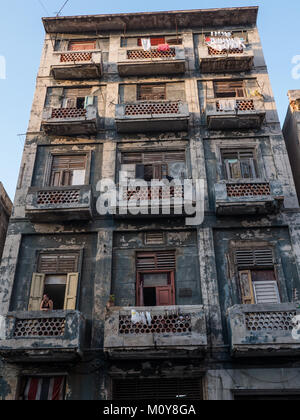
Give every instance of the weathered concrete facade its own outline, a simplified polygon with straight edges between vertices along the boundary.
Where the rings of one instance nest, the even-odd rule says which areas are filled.
[[[289,105],[285,121],[283,128],[283,133],[288,153],[296,187],[298,198],[300,201],[300,168],[299,170],[300,162],[300,90],[294,90],[288,92],[289,101]]]
[[[0,261],[2,260],[1,259],[5,243],[6,236],[9,220],[12,210],[12,203],[5,190],[2,183],[0,181]]]
[[[300,286],[300,212],[295,187],[256,24],[257,7],[224,9],[43,19],[46,34],[20,175],[0,273],[0,354],[4,361],[0,374],[0,395],[2,399],[26,398],[26,386],[31,378],[64,377],[66,399],[112,399],[187,395],[200,399],[234,399],[252,397],[293,397],[299,395],[299,339],[293,337],[293,318],[298,314]],[[119,183],[119,172],[125,169],[134,177],[146,180],[164,176],[205,181],[205,216],[202,225],[188,226],[181,215],[101,216],[97,211],[98,181],[104,178]],[[44,292],[52,293],[57,307],[54,312],[39,313],[41,297]],[[242,47],[214,49],[211,39],[224,38]],[[153,38],[151,53],[142,48],[140,38]],[[165,43],[169,45],[165,57],[156,46]],[[107,305],[112,294],[114,298],[112,306]]]

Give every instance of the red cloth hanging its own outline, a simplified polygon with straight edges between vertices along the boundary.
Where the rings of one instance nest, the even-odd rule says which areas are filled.
[[[169,44],[159,44],[157,48],[158,51],[169,51],[170,49],[170,48]]]

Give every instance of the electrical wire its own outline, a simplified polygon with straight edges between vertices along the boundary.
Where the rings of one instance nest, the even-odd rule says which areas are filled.
[[[70,0],[66,0],[65,2],[59,11],[56,16],[58,17],[66,5],[69,1]]]

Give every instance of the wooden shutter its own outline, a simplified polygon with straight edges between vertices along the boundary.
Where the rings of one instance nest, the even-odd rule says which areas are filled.
[[[72,272],[76,272],[78,269],[78,264],[79,254],[75,253],[76,254],[68,254],[46,253],[44,254],[40,254],[38,266],[38,270],[40,273],[51,274],[66,274]]]
[[[236,265],[240,268],[263,267],[273,267],[274,264],[273,259],[273,252],[272,248],[268,248],[248,249],[240,249],[235,251],[235,255]]]
[[[146,100],[144,101],[151,100],[162,100],[166,99],[166,85],[164,84],[147,84],[143,85],[138,85],[138,100]]]
[[[145,244],[147,245],[151,245],[164,244],[164,233],[162,232],[146,232],[145,235]]]
[[[250,270],[246,270],[244,271],[240,271],[239,274],[240,286],[243,304],[253,304],[255,303],[252,283],[251,271]]]
[[[243,97],[247,94],[245,94],[244,83],[243,81],[216,81],[218,82],[214,82],[215,96],[215,97],[219,98],[224,97],[224,98],[239,97]]]
[[[77,293],[78,285],[79,274],[77,273],[69,273],[67,277],[66,291],[65,292],[64,310],[75,310],[76,308]]]
[[[87,106],[92,105],[94,105],[95,97],[93,96],[87,96],[85,97],[84,108],[87,108]]]
[[[176,262],[175,251],[158,251],[153,253],[151,252],[145,252],[137,253],[137,271],[158,270],[174,270],[176,267]]]
[[[278,286],[276,281],[255,281],[254,283],[253,281],[253,286],[255,298],[255,303],[260,304],[269,304],[276,303],[274,304],[280,303],[280,299],[279,295]]]
[[[73,179],[73,172],[77,170],[78,171],[85,171],[87,158],[86,155],[79,155],[75,154],[73,155],[61,155],[53,156],[53,160],[52,165],[50,179],[50,186],[63,186],[72,185]]]
[[[152,37],[150,38],[151,42],[151,46],[156,46],[161,44],[165,44],[165,37]],[[137,46],[138,44],[138,46],[142,46],[141,38],[138,38]]]
[[[166,286],[168,287],[156,287],[156,305],[159,306],[164,306],[175,305],[174,297],[172,291],[172,287],[170,286]]]
[[[73,98],[66,98],[63,100],[63,104],[62,107],[65,108],[76,108],[77,106],[77,102],[75,97]]]
[[[94,50],[96,47],[96,41],[71,41],[69,44],[69,48],[68,46],[69,51],[79,51],[90,50]]]
[[[39,311],[44,291],[45,278],[45,274],[39,273],[33,273],[31,285],[30,295],[28,309],[30,311]]]

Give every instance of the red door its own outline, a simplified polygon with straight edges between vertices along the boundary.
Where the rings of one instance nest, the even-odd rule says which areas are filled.
[[[169,286],[167,287],[157,287],[156,290],[156,300],[157,306],[166,306],[173,305],[175,304],[173,296],[174,296],[172,288]]]

